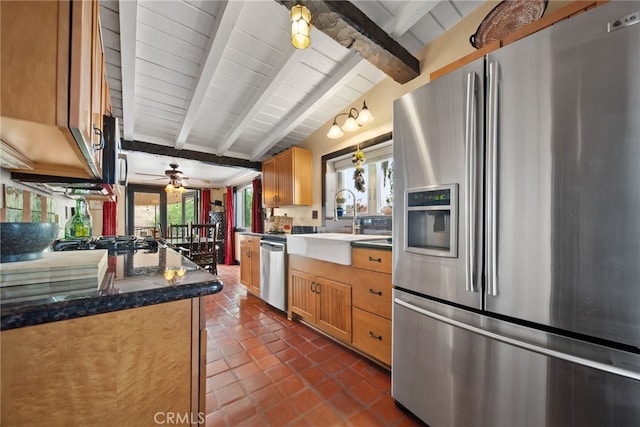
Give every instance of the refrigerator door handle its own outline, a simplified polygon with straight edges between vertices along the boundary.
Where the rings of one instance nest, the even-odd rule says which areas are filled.
[[[477,214],[476,210],[477,202],[476,184],[477,162],[476,146],[477,142],[477,75],[474,71],[467,74],[467,83],[465,103],[465,194],[465,216],[467,235],[466,241],[465,254],[466,259],[465,268],[465,289],[469,292],[477,292],[474,270],[476,254],[475,252],[476,240],[476,231],[475,227]]]
[[[489,73],[488,103],[487,112],[488,116],[487,131],[487,191],[486,226],[487,234],[486,249],[487,295],[498,296],[497,263],[497,202],[498,196],[497,192],[498,170],[498,114],[499,102],[498,97],[499,75],[499,69],[497,61],[489,64]]]
[[[610,373],[623,376],[635,380],[640,380],[640,372],[630,370],[623,367],[588,359],[531,343],[493,332],[486,329],[462,322],[446,316],[432,312],[396,297],[394,303],[404,307],[416,313],[430,317],[436,320],[467,331],[511,345],[531,351],[550,357],[563,360]]]

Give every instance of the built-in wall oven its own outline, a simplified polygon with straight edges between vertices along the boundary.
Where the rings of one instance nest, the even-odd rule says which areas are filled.
[[[271,236],[265,235],[262,239],[260,245],[260,297],[269,304],[281,310],[286,311],[287,307],[286,276],[286,239],[282,236]]]

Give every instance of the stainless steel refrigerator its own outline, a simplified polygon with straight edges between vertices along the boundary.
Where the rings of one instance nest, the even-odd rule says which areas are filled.
[[[611,2],[502,48],[394,101],[394,159],[393,274],[394,292],[392,380],[392,397],[431,426],[640,426],[640,23],[640,2]]]

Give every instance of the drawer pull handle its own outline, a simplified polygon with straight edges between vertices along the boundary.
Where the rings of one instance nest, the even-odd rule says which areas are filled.
[[[375,294],[381,296],[382,296],[382,291],[375,291],[374,289],[370,288],[369,287],[369,291],[371,294]]]
[[[382,336],[380,335],[376,335],[371,331],[369,331],[369,336],[374,339],[380,340],[380,341],[382,340]]]
[[[315,282],[311,282],[310,286],[311,292],[316,293],[316,292],[314,288],[315,284],[316,284]]]
[[[382,263],[382,259],[380,258],[374,258],[370,256],[368,257],[369,261],[374,262]]]

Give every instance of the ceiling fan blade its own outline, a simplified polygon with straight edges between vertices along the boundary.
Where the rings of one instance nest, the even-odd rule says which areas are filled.
[[[187,182],[193,184],[199,183],[204,184],[210,184],[212,183],[208,180],[204,179],[194,178],[182,177],[183,182]]]
[[[166,175],[154,174],[138,172],[137,171],[136,175],[147,176],[157,177],[159,178],[166,179]]]

